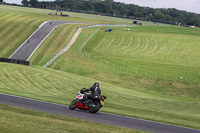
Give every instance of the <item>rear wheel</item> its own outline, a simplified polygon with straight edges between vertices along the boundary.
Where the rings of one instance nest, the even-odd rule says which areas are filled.
[[[76,109],[76,100],[73,100],[69,106],[69,109],[72,110]]]
[[[91,104],[90,103],[89,110],[90,113],[94,113],[98,112],[101,107],[99,102],[95,102]]]

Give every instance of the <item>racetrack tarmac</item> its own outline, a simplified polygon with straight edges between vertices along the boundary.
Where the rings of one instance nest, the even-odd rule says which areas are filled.
[[[83,22],[79,22],[63,21],[49,21],[43,24],[23,43],[9,58],[14,59],[22,60],[26,60],[27,61],[32,55],[35,51],[48,36],[58,25],[63,24],[80,24]]]
[[[88,120],[118,126],[132,128],[137,130],[141,130],[148,131],[156,133],[200,133],[200,130],[171,125],[162,123],[145,120],[129,117],[117,115],[101,112],[99,112],[95,114],[90,113],[87,111],[77,110],[79,109],[74,110],[70,110],[69,111],[68,106],[57,104],[35,100],[32,99],[15,96],[0,93],[0,103],[5,104],[21,107],[38,111],[45,112],[62,115],[70,116]]]

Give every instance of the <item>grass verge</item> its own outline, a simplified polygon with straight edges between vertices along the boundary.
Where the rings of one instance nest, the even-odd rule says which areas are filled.
[[[179,97],[166,95],[155,93],[150,93],[143,91],[139,91],[136,89],[130,89],[122,87],[98,80],[56,70],[50,69],[46,69],[38,66],[30,67],[19,65],[3,63],[0,63],[0,92],[10,94],[27,97],[40,100],[69,105],[70,103],[75,97],[79,90],[83,87],[89,88],[94,82],[99,82],[102,92],[102,94],[108,97],[105,102],[105,106],[100,110],[103,111],[118,114],[128,116],[146,119],[179,125],[195,128],[199,129],[200,117],[200,103],[198,98],[186,97],[183,96]]]
[[[114,126],[93,122],[88,121],[70,117],[52,114],[40,112],[35,111],[17,107],[0,104],[0,129],[1,133],[28,133],[26,132],[33,133],[53,133],[57,132],[62,133],[78,133],[80,132],[85,133],[89,133],[93,132],[100,133],[104,132],[105,133],[145,133],[142,131],[138,131],[127,128],[125,128]]]

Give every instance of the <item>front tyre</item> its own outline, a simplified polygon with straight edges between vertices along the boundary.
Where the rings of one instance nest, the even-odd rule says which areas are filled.
[[[75,110],[76,108],[76,100],[73,100],[69,106],[70,111],[71,110]]]
[[[101,107],[100,103],[99,102],[95,102],[91,104],[90,103],[89,110],[90,113],[94,113],[98,112]]]

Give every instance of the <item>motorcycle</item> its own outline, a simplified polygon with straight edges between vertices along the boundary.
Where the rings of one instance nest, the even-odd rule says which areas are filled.
[[[71,110],[75,110],[77,108],[83,110],[89,110],[90,113],[95,113],[99,111],[102,106],[103,108],[104,102],[104,100],[108,97],[104,96],[95,96],[95,98],[91,99],[89,99],[85,100],[86,92],[82,93],[79,90],[79,93],[77,95],[75,100],[73,100],[69,106],[70,111]]]

